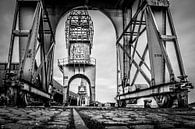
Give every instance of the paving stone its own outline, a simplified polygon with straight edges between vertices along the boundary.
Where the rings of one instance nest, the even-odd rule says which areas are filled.
[[[101,119],[104,117],[102,115],[98,115],[93,117],[91,118],[93,119],[97,119],[95,120]]]
[[[59,122],[61,121],[55,122],[57,121],[52,121],[47,123],[50,125],[67,125],[69,124],[64,121],[63,121]]]
[[[10,112],[6,109],[0,108],[0,113],[7,113]]]
[[[19,124],[15,123],[9,123],[4,125],[3,124],[3,128],[8,129],[33,129],[34,126],[26,125]],[[1,126],[1,128],[2,128],[2,127]]]
[[[66,129],[68,127],[65,125],[47,125],[46,128],[49,129]]]
[[[40,122],[39,121],[31,120],[20,120],[16,123],[20,124],[29,125],[37,125],[35,126],[40,125]]]
[[[106,121],[105,119],[104,124],[109,125],[127,125],[127,123],[118,121]]]
[[[15,116],[15,115],[9,112],[7,113],[3,114],[9,118],[11,118]]]
[[[153,124],[155,122],[148,120],[144,121],[140,121],[134,120],[136,121],[128,121],[128,124],[133,125],[147,124]]]
[[[71,113],[67,112],[63,111],[65,112],[61,112],[60,115],[61,116],[67,116]]]
[[[164,129],[172,129],[170,128],[174,129],[175,127],[173,124],[169,123],[162,123],[164,124],[160,123],[158,126],[159,128]]]
[[[41,122],[45,122],[51,119],[49,118],[51,117],[45,116],[38,116],[40,117],[36,118],[36,120]]]
[[[13,120],[17,120],[16,121],[20,120],[24,120],[28,118],[27,117],[15,116],[14,116],[9,119]]]
[[[157,129],[159,128],[155,128],[154,125],[136,125],[134,126],[130,126],[130,129]]]
[[[101,123],[111,122],[109,121],[111,120],[102,119],[97,119],[95,120]],[[95,119],[90,119],[93,120]]]
[[[126,126],[108,126],[106,127],[104,128],[106,129],[130,129]]]
[[[119,118],[120,117],[116,118],[117,117],[113,118],[112,119],[112,120],[117,121],[123,121],[123,122],[131,120],[130,118],[123,118],[125,117]]]
[[[189,122],[184,122],[184,125],[192,128],[195,128],[195,121],[187,121]]]
[[[35,116],[43,114],[39,111],[35,111],[37,112],[30,112],[29,115],[34,115]]]
[[[5,123],[6,123],[6,120],[2,118],[0,118],[0,124]]]

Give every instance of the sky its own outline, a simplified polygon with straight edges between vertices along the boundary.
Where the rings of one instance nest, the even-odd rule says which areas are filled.
[[[96,77],[97,75],[96,84],[96,100],[103,102],[109,102],[113,101],[116,94],[116,73],[115,40],[115,33],[114,28],[111,22],[105,15],[98,11],[91,12],[90,10],[90,15],[94,23],[95,32],[92,53],[92,57],[95,57],[97,60],[97,70]],[[194,9],[195,1],[193,0],[170,0],[170,7],[173,18],[174,23],[176,30],[179,43],[186,73],[188,75],[189,79],[195,87],[195,45],[194,41],[195,31],[195,7]],[[1,19],[0,24],[0,62],[7,62],[8,49],[9,47],[11,29],[13,20],[14,8],[15,0],[0,0],[0,15]],[[56,31],[56,52],[55,50],[54,78],[62,84],[62,75],[59,70],[57,64],[57,59],[66,57],[66,50],[64,38],[64,22],[67,16],[64,16],[61,21],[60,21]],[[189,102],[195,102],[195,88],[189,94]],[[18,60],[17,58],[14,58],[14,62]],[[17,54],[17,44],[15,48]]]

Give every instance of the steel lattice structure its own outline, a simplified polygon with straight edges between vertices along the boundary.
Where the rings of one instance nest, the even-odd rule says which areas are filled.
[[[8,83],[10,78],[10,67],[12,62],[13,54],[13,46],[16,41],[16,37],[19,37],[19,59],[20,63],[19,66],[19,70],[16,81],[12,82],[14,86],[8,86],[7,94],[10,96],[14,96],[14,102],[13,100],[14,105],[19,103],[24,104],[28,104],[28,99],[30,99],[28,93],[39,96],[44,98],[43,100],[48,100],[44,102],[48,102],[52,98],[51,94],[51,90],[53,81],[53,61],[55,41],[54,34],[49,19],[48,14],[42,2],[40,1],[36,2],[26,3],[22,1],[16,1],[16,6],[13,23],[9,50],[7,70],[8,70],[7,79]],[[27,6],[31,10],[30,13],[26,10]]]
[[[117,93],[118,91],[117,99],[120,105],[131,103],[135,103],[140,98],[147,98],[153,96],[159,107],[171,107],[176,100],[179,104],[184,106],[187,102],[187,92],[189,87],[192,87],[188,80],[185,73],[182,59],[172,18],[169,8],[169,1],[165,0],[159,1],[143,0],[139,0],[136,6],[137,10],[136,9],[135,13],[129,12],[132,14],[129,22],[125,27],[123,32],[117,40],[117,60],[118,64],[117,69],[118,86]],[[167,44],[172,44],[175,51],[175,55],[177,63],[179,70],[179,75],[176,75],[171,61],[166,48]],[[137,83],[139,73],[145,81],[145,85]],[[178,96],[181,96],[182,92],[183,100],[181,103]],[[148,58],[148,61],[145,60]]]
[[[21,100],[26,101],[27,96],[34,96],[43,100],[47,100],[52,99],[52,95],[49,90],[52,89],[53,69],[53,58],[55,42],[54,34],[53,30],[55,30],[59,20],[62,16],[70,10],[80,7],[95,10],[99,9],[102,12],[111,20],[116,30],[117,72],[117,94],[116,99],[120,107],[131,103],[135,103],[141,98],[145,99],[152,98],[157,103],[159,107],[172,107],[174,102],[179,106],[187,106],[187,95],[188,89],[192,87],[187,78],[184,68],[176,33],[173,23],[173,21],[169,7],[169,0],[100,0],[96,1],[90,0],[76,0],[72,1],[64,0],[16,0],[16,6],[11,34],[10,46],[9,50],[6,81],[7,95],[15,104]],[[67,21],[67,31],[66,35],[67,43],[67,47],[70,47],[70,43],[76,40],[81,40],[90,39],[90,43],[92,43],[92,38],[93,32],[91,27],[92,23],[85,19],[85,13],[81,11],[78,13],[83,13],[80,18],[75,18],[74,15],[79,12],[73,12],[70,18],[75,19]],[[16,41],[16,37],[19,37],[19,55],[20,59],[19,66],[20,68],[16,80],[12,80],[12,75],[10,71],[10,67],[12,63],[14,42]],[[175,63],[179,67],[175,67],[169,53],[168,47],[171,43],[172,48],[175,52]],[[69,23],[74,20],[78,21],[80,20],[84,23],[89,22],[89,26],[85,26],[85,24],[77,24],[83,27],[82,29],[74,28],[75,22]],[[146,83],[140,85],[140,78]],[[83,36],[75,36],[83,33]],[[90,33],[84,29],[88,28]],[[179,75],[175,70],[178,70]]]
[[[85,42],[86,41],[90,43],[90,48],[92,47],[93,43],[93,35],[94,31],[93,27],[93,23],[91,19],[91,18],[88,13],[87,8],[85,9],[84,7],[84,10],[73,10],[69,15],[66,22],[65,35],[67,49],[69,46],[70,42],[79,41]]]

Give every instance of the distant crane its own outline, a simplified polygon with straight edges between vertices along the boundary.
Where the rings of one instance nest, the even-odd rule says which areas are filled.
[[[60,69],[63,74],[63,83],[64,87],[63,102],[65,104],[69,103],[67,101],[69,96],[68,95],[70,84],[75,78],[81,78],[86,80],[89,85],[90,97],[90,104],[96,103],[95,102],[95,91],[96,65],[96,61],[95,59],[90,57],[92,47],[93,43],[93,34],[94,32],[93,23],[90,17],[86,8],[82,8],[78,9],[75,9],[70,12],[67,18],[65,31],[66,43],[66,47],[68,50],[68,58],[58,60],[58,65]]]

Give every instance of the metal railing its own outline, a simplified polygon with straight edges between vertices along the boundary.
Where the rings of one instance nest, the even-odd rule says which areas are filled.
[[[91,57],[88,59],[71,59],[67,57],[66,58],[60,59],[58,59],[58,63],[59,67],[60,65],[75,64],[85,64],[92,65],[96,65],[96,59],[92,57]]]

